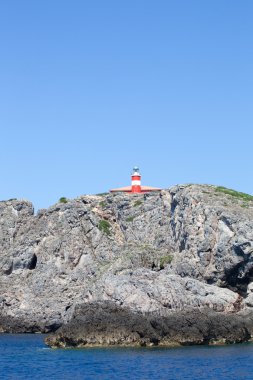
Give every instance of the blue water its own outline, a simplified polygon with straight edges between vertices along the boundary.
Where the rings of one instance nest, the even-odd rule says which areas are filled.
[[[173,380],[180,379],[218,379],[253,380],[253,344],[236,345],[217,347],[196,346],[171,349],[161,348],[122,348],[100,349],[96,348],[90,349],[50,349],[45,346],[41,335],[10,335],[0,334],[0,379],[70,379],[74,380],[83,379],[106,379],[110,380],[117,379],[169,379]]]

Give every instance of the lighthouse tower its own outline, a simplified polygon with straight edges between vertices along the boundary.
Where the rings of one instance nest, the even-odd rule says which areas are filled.
[[[133,169],[131,176],[131,186],[122,187],[120,188],[112,189],[109,191],[114,193],[116,192],[135,193],[144,193],[157,191],[161,191],[161,189],[159,188],[148,186],[141,186],[141,176],[139,168],[136,165]]]
[[[132,184],[131,182],[132,188],[132,193],[141,193],[141,175],[138,167],[136,165],[133,169],[133,171],[131,176]]]

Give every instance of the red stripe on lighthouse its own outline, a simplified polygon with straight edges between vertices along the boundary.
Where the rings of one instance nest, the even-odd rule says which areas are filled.
[[[141,193],[141,176],[139,175],[132,175],[132,193]]]
[[[140,181],[141,180],[141,176],[139,175],[132,175],[132,181],[135,180],[139,180]]]

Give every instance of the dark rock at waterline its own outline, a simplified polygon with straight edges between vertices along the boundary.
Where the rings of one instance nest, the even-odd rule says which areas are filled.
[[[109,301],[84,304],[77,307],[73,316],[70,322],[63,326],[55,333],[51,334],[46,338],[46,342],[49,346],[56,347],[83,347],[87,346],[138,345],[170,345],[209,344],[244,342],[250,340],[253,327],[253,314],[227,314],[215,312],[208,309],[173,312],[164,316],[159,315],[155,313],[147,313],[145,314],[134,312],[128,308],[123,308]]]
[[[42,320],[39,324],[36,324],[34,320],[33,322],[32,320],[28,322],[26,318],[21,318],[2,315],[0,313],[0,333],[16,333],[14,334],[23,333],[48,333],[54,331],[56,331],[62,325],[61,321],[54,321],[56,320],[46,322]]]

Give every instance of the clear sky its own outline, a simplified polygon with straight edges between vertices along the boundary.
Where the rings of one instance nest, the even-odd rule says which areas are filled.
[[[0,84],[1,178],[0,199],[22,198],[31,200],[37,209],[52,206],[62,195],[71,198],[84,194],[102,193],[112,188],[130,184],[130,173],[134,165],[140,165],[143,184],[165,188],[180,183],[205,183],[221,185],[253,194],[252,158],[253,154],[253,2],[249,0],[90,0],[2,0],[0,4]]]

